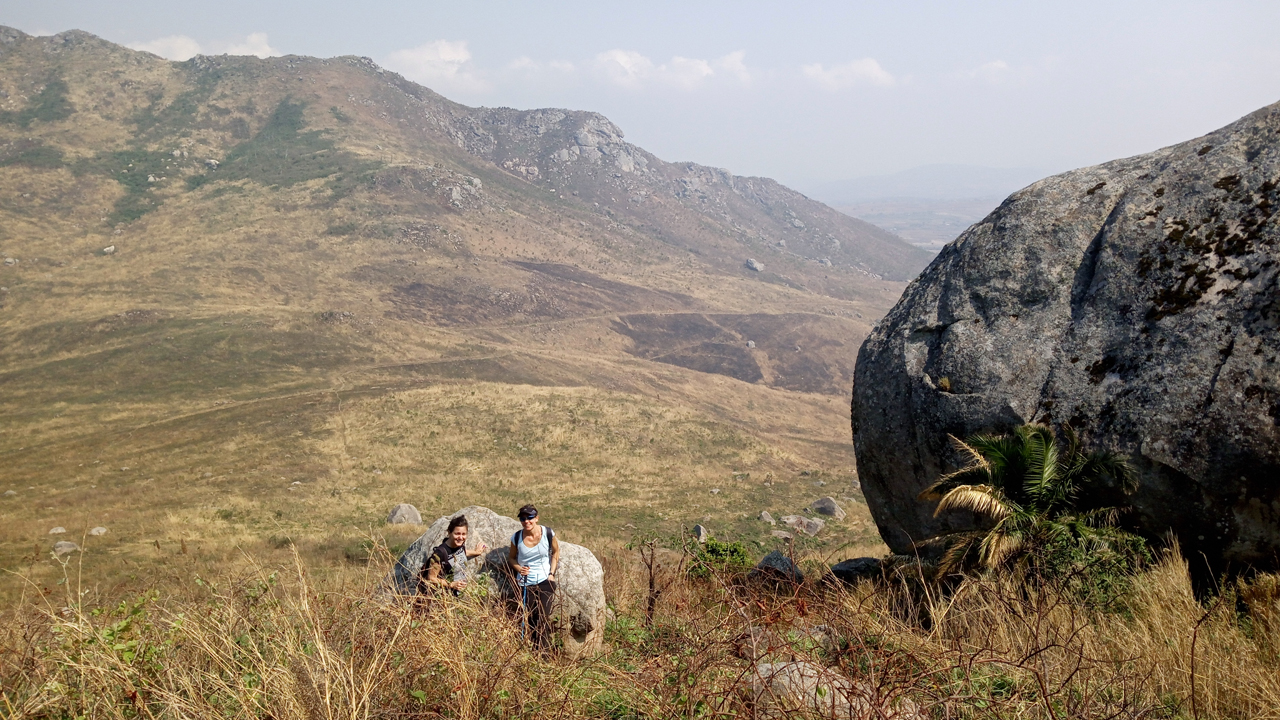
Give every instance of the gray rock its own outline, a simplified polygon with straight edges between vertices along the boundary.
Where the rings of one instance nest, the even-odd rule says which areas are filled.
[[[17,496],[17,492],[13,490],[8,490],[4,492],[3,496],[7,498],[9,497],[13,497]]]
[[[879,578],[882,574],[881,559],[869,557],[861,557],[842,561],[832,566],[832,574],[841,581],[851,585],[856,584],[861,580]]]
[[[47,533],[51,535],[56,534],[65,534],[66,532],[65,527],[58,526],[51,529],[51,530]]]
[[[105,255],[113,255],[116,251],[116,246],[113,245],[102,248],[102,253]]]
[[[771,525],[775,525],[777,523],[768,511],[763,511],[759,514],[758,519]]]
[[[17,259],[10,257],[6,257],[4,260],[4,266],[13,266],[19,263]]]
[[[756,260],[752,258],[748,258],[745,263],[745,266],[749,269],[756,272],[760,272],[764,270],[764,265]]]
[[[400,503],[393,507],[387,519],[387,524],[411,524],[418,525],[422,524],[422,519],[420,513],[413,505],[406,503]]]
[[[480,506],[471,506],[436,520],[400,557],[385,583],[401,595],[413,595],[425,556],[444,539],[448,522],[458,515],[467,515],[469,528],[467,546],[474,547],[483,542],[491,549],[485,554],[468,562],[471,575],[490,583],[499,597],[513,598],[517,589],[511,579],[507,558],[511,537],[521,529],[520,522]],[[606,607],[603,585],[603,569],[591,550],[560,539],[561,558],[557,574],[558,587],[555,612],[560,619],[560,629],[566,653],[572,658],[594,654],[602,650]]]
[[[52,550],[55,556],[60,557],[80,550],[77,544],[67,541],[58,541],[53,545]]]
[[[792,534],[785,531],[775,530],[771,532],[771,536],[784,540],[790,541],[795,538]]]
[[[692,530],[693,537],[700,543],[705,543],[711,536],[709,530],[700,524],[696,524]]]
[[[808,518],[798,515],[789,515],[779,518],[780,522],[795,530],[812,537],[819,533],[825,527],[825,521],[815,518]]]
[[[220,166],[220,162],[215,159],[205,159],[204,163],[208,169],[216,170]]]
[[[836,520],[842,520],[846,518],[846,513],[833,497],[827,496],[814,501],[810,506],[817,513],[834,518]]]
[[[800,716],[850,720],[874,717],[891,718],[895,720],[913,720],[925,717],[913,703],[904,699],[891,706],[878,705],[877,693],[871,685],[864,681],[855,682],[836,671],[807,661],[759,663],[752,674],[752,696],[756,718],[780,719]]]
[[[91,536],[101,536],[105,535],[109,531],[104,527],[98,526],[91,529],[88,534]]]
[[[785,581],[798,583],[803,581],[803,573],[790,558],[775,549],[762,558],[749,575],[754,578]]]
[[[1275,571],[1280,552],[1280,381],[1279,226],[1280,104],[1274,104],[1202,138],[1144,155],[1050,177],[1010,196],[1001,207],[941,251],[865,341],[857,361],[852,403],[853,433],[863,491],[886,544],[897,553],[911,553],[914,543],[940,533],[972,528],[972,517],[959,513],[933,518],[933,505],[915,499],[924,487],[960,462],[946,436],[1009,430],[1027,422],[1071,423],[1093,447],[1131,456],[1143,480],[1126,518],[1152,537],[1172,529],[1187,557],[1207,558],[1212,572],[1246,565]],[[1118,491],[1089,501],[1112,505],[1126,500]]]
[[[752,349],[756,348],[756,343],[753,341],[748,340],[746,344],[747,348]]]

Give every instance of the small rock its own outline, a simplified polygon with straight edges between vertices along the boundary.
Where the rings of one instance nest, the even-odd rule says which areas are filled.
[[[7,498],[9,497],[13,497],[17,496],[17,492],[13,490],[8,490],[2,495]]]
[[[828,516],[838,520],[842,520],[846,518],[846,513],[836,501],[833,497],[827,496],[814,501],[810,506],[814,511],[822,515]]]
[[[760,272],[764,270],[764,265],[753,258],[748,258],[745,263],[745,266],[749,269],[756,272]]]
[[[422,521],[420,513],[413,505],[405,503],[400,503],[393,507],[387,519],[387,524],[409,524],[420,525]]]
[[[853,585],[864,579],[871,579],[882,576],[882,564],[878,558],[868,557],[861,557],[842,561],[831,567],[832,574],[838,579],[848,584]]]
[[[784,581],[798,583],[803,580],[803,574],[791,559],[780,552],[775,550],[766,555],[749,574],[752,578]]]
[[[775,530],[770,532],[773,537],[788,541],[795,539],[792,534],[785,531]]]
[[[153,183],[157,181],[154,175],[148,174],[147,179],[148,184],[149,183]]]
[[[303,483],[300,481],[294,481],[289,485],[294,486],[301,486]]]
[[[775,525],[777,523],[768,511],[763,511],[758,515],[758,519],[771,525]]]
[[[204,164],[210,169],[217,169],[220,165],[220,161],[213,159],[205,159]]]
[[[107,534],[108,530],[104,527],[99,526],[91,529],[88,534],[91,536],[101,536]]]
[[[214,475],[210,472],[207,472],[203,473],[202,477],[206,479],[214,477],[212,476]]]
[[[757,665],[752,680],[753,703],[760,717],[777,718],[797,716],[824,718],[849,718],[888,717],[900,720],[916,720],[925,717],[913,701],[905,700],[890,704],[878,698],[876,688],[864,681],[854,682],[835,670],[828,669],[811,662],[792,661]]]
[[[13,266],[19,263],[17,259],[10,257],[6,257],[4,260],[4,266]]]
[[[819,487],[824,487],[827,483],[824,481],[820,480],[815,483],[815,485]]]
[[[176,149],[171,152],[171,154],[174,158],[178,158],[182,157],[183,153],[181,149]]]
[[[62,534],[66,533],[65,527],[58,526],[51,529],[48,534]]]
[[[832,263],[830,259],[828,258],[823,258],[820,262],[820,264],[826,267],[831,267]]]
[[[815,536],[824,528],[825,524],[822,520],[815,518],[808,518],[798,515],[788,515],[780,518],[781,523],[809,536]]]
[[[699,523],[693,527],[692,532],[695,539],[700,543],[705,543],[711,536],[709,530]]]
[[[752,349],[756,347],[756,345],[754,341],[748,340],[746,345],[748,349]]]
[[[720,489],[718,488],[714,488],[710,490],[710,494],[715,495],[720,493]]]
[[[55,556],[60,557],[79,550],[81,549],[75,543],[67,541],[59,541],[54,544],[52,550]]]
[[[106,247],[101,250],[104,255],[113,255],[116,251],[116,246],[112,245]]]

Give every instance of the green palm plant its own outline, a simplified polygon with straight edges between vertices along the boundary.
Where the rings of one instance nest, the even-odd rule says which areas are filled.
[[[934,517],[953,510],[966,510],[986,521],[983,529],[953,533],[940,539],[948,546],[939,567],[945,573],[976,565],[988,569],[1033,565],[1042,570],[1060,567],[1074,558],[1099,558],[1129,553],[1143,545],[1139,538],[1116,527],[1119,511],[1112,507],[1081,510],[1078,503],[1083,492],[1118,485],[1127,495],[1137,488],[1136,474],[1124,458],[1108,451],[1086,451],[1074,429],[1064,425],[1062,440],[1048,426],[1028,423],[1005,435],[976,435],[962,441],[951,435],[951,440],[968,461],[964,467],[944,475],[918,495],[920,499],[937,501]]]

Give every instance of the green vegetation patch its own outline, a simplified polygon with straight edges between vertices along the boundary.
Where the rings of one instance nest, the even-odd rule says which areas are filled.
[[[0,167],[17,166],[23,166],[31,168],[48,169],[62,167],[64,163],[62,151],[34,140],[22,140],[10,144],[7,148],[0,150]]]
[[[109,176],[125,188],[125,195],[116,201],[110,221],[114,223],[130,222],[139,218],[159,206],[163,201],[151,192],[161,179],[180,171],[180,162],[169,153],[136,149],[106,153],[95,158],[82,161],[75,166],[76,173],[91,173]]]
[[[68,88],[65,82],[57,77],[47,82],[42,90],[31,101],[26,108],[18,111],[0,111],[0,123],[14,125],[27,128],[34,122],[50,123],[65,119],[76,111],[66,96]]]
[[[349,152],[341,150],[321,130],[305,130],[304,104],[285,98],[277,107],[264,127],[249,140],[236,146],[218,169],[189,179],[189,186],[193,189],[213,180],[251,180],[274,187],[282,187],[321,178],[333,178],[336,184],[371,171],[378,165],[368,162]]]

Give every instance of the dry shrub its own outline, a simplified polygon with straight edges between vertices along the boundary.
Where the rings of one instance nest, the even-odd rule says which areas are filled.
[[[379,553],[364,581],[316,587],[300,562],[287,572],[262,569],[214,584],[147,595],[110,608],[47,607],[10,612],[0,627],[0,705],[6,718],[121,718],[218,717],[255,718],[506,717],[699,718],[753,717],[764,710],[752,688],[759,663],[809,662],[847,678],[869,718],[1280,718],[1280,685],[1276,636],[1280,591],[1275,576],[1263,576],[1204,603],[1195,600],[1185,563],[1172,553],[1135,580],[1128,612],[1103,614],[1084,609],[1063,594],[994,577],[968,580],[944,593],[908,576],[849,588],[813,580],[802,584],[768,583],[730,572],[690,579],[685,556],[661,549],[650,555],[620,550],[606,557],[609,601],[618,614],[606,630],[607,651],[597,658],[577,661],[532,653],[502,606],[478,595],[443,597],[418,607],[379,595],[377,579],[390,558]],[[768,709],[804,717],[803,702]]]

